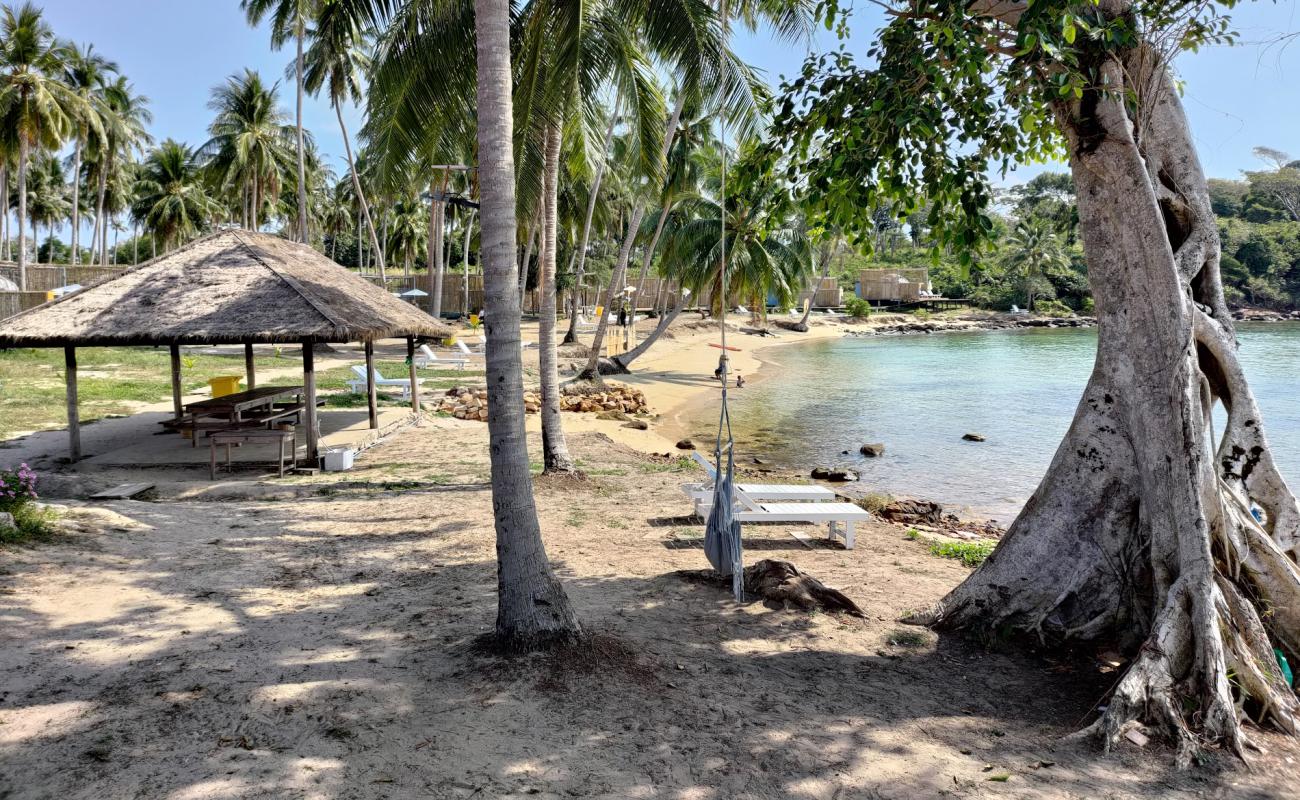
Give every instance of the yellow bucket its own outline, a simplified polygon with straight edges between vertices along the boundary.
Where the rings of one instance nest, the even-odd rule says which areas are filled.
[[[233,394],[239,391],[239,385],[243,376],[235,375],[233,376],[219,376],[210,378],[208,382],[211,389],[211,396],[215,398]]]
[[[476,313],[471,313],[469,316],[469,322],[471,326],[476,328],[478,326],[480,319],[479,315]]]

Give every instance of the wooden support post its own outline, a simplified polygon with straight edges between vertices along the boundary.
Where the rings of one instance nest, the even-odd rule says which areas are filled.
[[[77,367],[75,347],[65,347],[65,368],[67,411],[69,436],[70,457],[71,461],[76,462],[81,458],[77,380]]]
[[[316,376],[315,377],[313,342],[304,339],[303,346],[304,397],[306,433],[307,467],[318,470],[320,464],[319,457],[319,423],[317,411]]]
[[[419,395],[419,388],[417,380],[417,370],[415,356],[415,342],[414,337],[407,337],[407,358],[409,370],[410,390],[412,411],[417,415],[416,421],[418,426],[420,421],[419,417],[421,411]]]
[[[256,388],[256,373],[253,347],[252,343],[245,343],[246,389],[251,390]]]
[[[169,348],[170,352],[172,394],[174,417],[179,420],[183,415],[181,371],[181,360],[179,346],[173,343]]]
[[[369,340],[364,342],[365,366],[367,374],[367,396],[369,419],[369,425],[372,430],[378,430],[377,403],[377,388],[375,382],[374,350],[373,341]]]

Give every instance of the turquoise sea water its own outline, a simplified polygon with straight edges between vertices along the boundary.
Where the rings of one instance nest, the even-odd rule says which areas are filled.
[[[954,509],[1009,522],[1039,481],[1070,421],[1094,361],[1096,330],[1035,329],[1018,331],[941,334],[825,340],[767,350],[764,378],[730,394],[739,454],[766,456],[782,466],[805,468],[821,464],[848,465],[861,475],[861,490],[880,490],[937,500]],[[1283,473],[1294,488],[1300,485],[1300,323],[1240,325],[1241,353]],[[687,422],[697,441],[711,440],[717,411],[703,408]],[[866,460],[857,451],[865,442],[884,442],[884,457]],[[988,437],[982,444],[961,441],[967,431]]]

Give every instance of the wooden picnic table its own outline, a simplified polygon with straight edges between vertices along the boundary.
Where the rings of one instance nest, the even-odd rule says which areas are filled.
[[[273,423],[289,417],[299,417],[304,409],[301,399],[304,386],[262,386],[250,390],[186,404],[182,417],[162,422],[165,426],[178,430],[191,432],[192,446],[197,447],[200,433],[226,430],[268,427]],[[289,397],[295,398],[289,402],[276,402]]]
[[[281,398],[303,394],[304,386],[261,386],[249,390],[186,404],[184,408],[185,412],[195,417],[226,417],[232,422],[239,422],[244,412],[271,405]]]

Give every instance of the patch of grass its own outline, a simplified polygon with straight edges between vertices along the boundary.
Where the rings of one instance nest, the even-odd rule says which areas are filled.
[[[566,524],[571,527],[580,527],[585,524],[588,515],[585,510],[577,509],[573,509],[569,514],[566,520]]]
[[[688,457],[680,457],[668,462],[641,462],[638,466],[641,471],[648,474],[661,473],[667,473],[690,472],[694,467],[694,461]]]
[[[49,537],[55,533],[54,523],[59,517],[54,511],[31,504],[24,504],[13,509],[12,513],[16,527],[0,526],[0,545],[21,544]]]
[[[169,352],[167,348],[141,347],[78,348],[78,391],[82,424],[104,417],[132,413],[135,404],[160,402],[171,396]],[[0,352],[0,438],[8,438],[19,432],[66,426],[64,355],[59,349],[13,349]],[[183,391],[192,392],[206,385],[209,378],[221,375],[244,375],[243,354],[226,356],[186,353],[183,360],[182,379]],[[296,363],[289,358],[279,359],[271,355],[260,355],[255,359],[258,370],[272,370]]]
[[[866,494],[857,501],[858,505],[865,510],[874,514],[878,514],[893,502],[894,498],[889,494],[884,492],[874,491]]]
[[[925,646],[928,642],[928,637],[922,632],[913,630],[901,629],[902,628],[891,631],[886,640],[889,645],[898,647],[911,648],[919,648]]]
[[[933,542],[930,546],[930,552],[934,555],[941,557],[955,559],[969,567],[976,567],[983,563],[993,551],[995,547],[994,542]]]
[[[916,528],[911,528],[906,532],[905,536],[910,540],[915,541],[921,539],[921,534]]]

